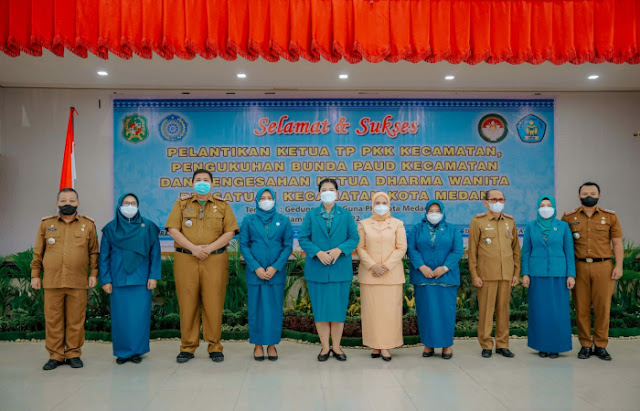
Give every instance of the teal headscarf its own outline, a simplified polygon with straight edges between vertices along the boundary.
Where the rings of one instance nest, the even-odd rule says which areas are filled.
[[[142,217],[139,211],[134,217],[130,219],[122,215],[119,209],[125,197],[129,195],[135,197],[139,204],[138,198],[132,193],[127,193],[120,197],[115,209],[115,218],[106,225],[102,230],[103,234],[112,246],[121,249],[123,253],[124,270],[128,273],[132,273],[149,254],[158,236],[160,231],[156,224],[149,220]]]
[[[536,209],[537,220],[536,220],[539,227],[542,233],[544,240],[546,241],[551,230],[553,225],[553,222],[557,214],[555,198],[547,195],[543,195],[538,198],[537,206],[539,208],[542,201],[546,199],[550,201],[551,205],[554,209],[554,213],[551,218],[546,219],[542,218]]]
[[[426,206],[425,212],[425,216],[422,221],[427,223],[425,224],[428,229],[429,237],[432,245],[435,243],[437,231],[440,226],[446,225],[446,218],[445,211],[443,203],[437,200],[430,200]],[[436,225],[432,224],[427,218],[428,210],[433,204],[437,204],[440,208],[440,212],[443,216],[442,220]]]
[[[276,213],[276,203],[271,210],[267,211],[264,210],[259,207],[260,198],[265,191],[269,191],[273,198],[275,203],[276,199],[274,192],[268,188],[263,188],[257,192],[255,200],[256,208],[256,215],[265,225],[269,224]]]

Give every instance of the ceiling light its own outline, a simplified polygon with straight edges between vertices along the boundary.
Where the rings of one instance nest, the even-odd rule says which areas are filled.
[[[107,76],[108,74],[108,72],[104,71],[98,71],[97,74],[101,76]]]
[[[237,78],[243,79],[247,77],[248,76],[244,73],[238,73],[237,76]]]
[[[455,79],[455,76],[451,75],[447,75],[446,77],[445,75],[445,80],[451,80]]]
[[[339,77],[341,79],[348,79],[349,75],[348,77],[348,74],[340,74]]]
[[[590,80],[594,80],[599,78],[599,75],[589,75],[588,78]]]

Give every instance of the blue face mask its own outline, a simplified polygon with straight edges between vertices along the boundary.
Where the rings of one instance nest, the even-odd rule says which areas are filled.
[[[194,189],[197,194],[203,195],[208,194],[211,189],[211,185],[209,182],[203,181],[199,181],[194,184]]]

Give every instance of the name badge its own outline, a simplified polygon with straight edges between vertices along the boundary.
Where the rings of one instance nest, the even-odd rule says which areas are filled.
[[[57,231],[57,228],[47,228],[47,231]]]

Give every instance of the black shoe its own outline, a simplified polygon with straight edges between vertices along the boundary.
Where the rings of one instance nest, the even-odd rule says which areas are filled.
[[[448,354],[443,352],[442,355],[442,359],[448,360],[452,358],[453,356],[453,352],[449,353]]]
[[[61,365],[63,365],[66,363],[57,360],[51,359],[43,366],[43,370],[52,370],[56,368]]]
[[[591,347],[585,347],[583,346],[580,350],[577,357],[580,359],[588,359],[591,355]]]
[[[422,356],[426,358],[432,357],[434,354],[434,350],[433,350],[429,352],[423,351]]]
[[[546,358],[549,357],[549,353],[545,352],[539,352],[539,356],[542,358]]]
[[[373,359],[379,358],[381,357],[381,353],[380,352],[376,353],[372,352],[371,354],[371,358],[375,358]]]
[[[127,358],[117,357],[116,362],[119,366],[120,365],[124,364],[129,361],[129,358]]]
[[[497,349],[496,350],[496,354],[500,354],[504,356],[504,357],[511,358],[515,356],[508,348],[499,348]]]
[[[318,361],[322,362],[327,361],[331,354],[332,350],[330,349],[326,354],[322,354],[322,349],[321,351],[318,355],[317,357]]]
[[[194,354],[186,352],[180,352],[176,359],[178,363],[185,363],[194,358]]]
[[[340,354],[336,353],[336,352],[332,350],[329,352],[332,352],[334,357],[339,361],[346,361],[347,359],[347,357],[345,353],[344,352]]]
[[[265,357],[264,356],[264,352],[263,350],[263,355],[261,356],[256,356],[256,348],[254,348],[254,360],[259,361],[264,361]]]
[[[213,362],[223,362],[224,360],[224,356],[222,352],[212,352],[208,354]]]
[[[392,356],[390,355],[387,357],[383,355],[381,355],[381,357],[384,361],[388,362],[392,360]]]
[[[75,357],[73,358],[67,359],[66,362],[67,363],[72,367],[70,368],[83,368],[83,363],[80,357]]]
[[[136,364],[140,364],[138,363],[142,362],[142,358],[141,355],[137,354],[134,354],[130,359],[130,361]]]
[[[492,350],[488,349],[483,349],[481,354],[483,358],[490,358],[492,355]]]
[[[276,361],[278,360],[278,356],[276,348],[274,347],[275,352],[276,350],[276,355],[273,356],[268,354],[268,347],[267,350],[267,356],[268,360],[272,361]]]
[[[593,354],[595,355],[602,360],[608,361],[612,360],[612,358],[605,348],[597,347],[595,347]]]
[[[549,358],[554,359],[555,359],[559,358],[559,354],[557,353],[549,353]]]

